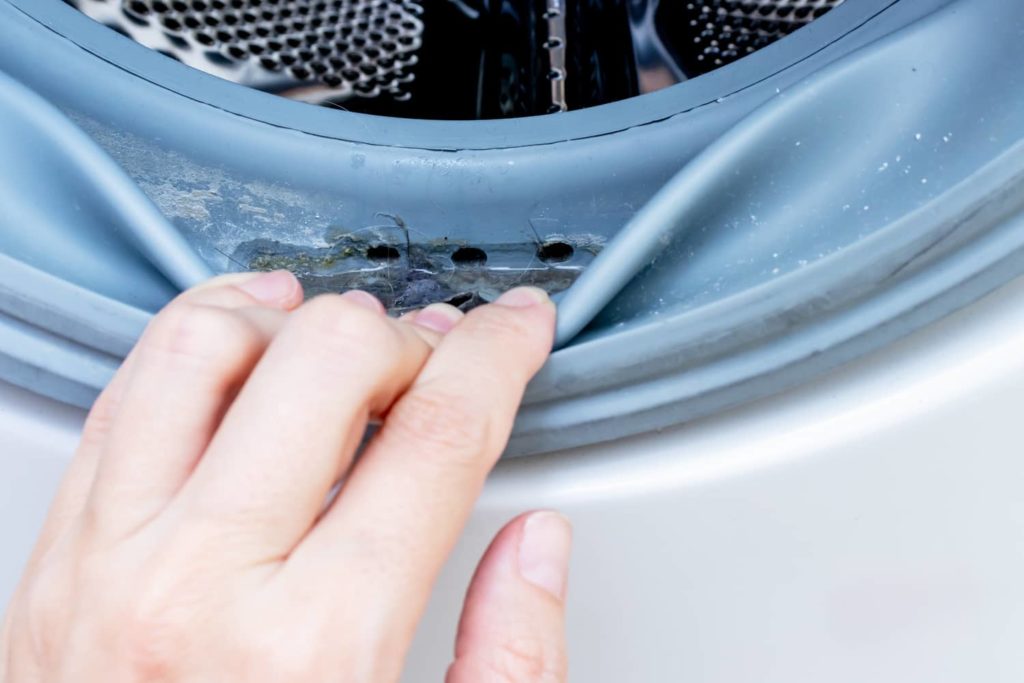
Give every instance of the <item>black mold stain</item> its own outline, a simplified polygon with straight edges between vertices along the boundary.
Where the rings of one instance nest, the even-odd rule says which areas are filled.
[[[429,243],[385,242],[377,235],[351,233],[332,236],[328,247],[313,247],[262,239],[241,244],[232,257],[235,262],[254,270],[287,269],[296,274],[304,286],[307,296],[358,288],[376,295],[391,312],[400,313],[437,302],[445,302],[464,310],[492,301],[502,292],[515,286],[528,285],[540,287],[553,294],[568,288],[601,249],[596,243],[574,244],[564,238],[550,239],[541,245],[532,242],[472,244],[448,238]],[[556,245],[554,254],[541,253],[546,245]]]

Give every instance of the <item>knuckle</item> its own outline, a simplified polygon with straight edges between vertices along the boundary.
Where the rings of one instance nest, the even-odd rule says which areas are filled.
[[[259,344],[261,335],[255,327],[241,316],[230,310],[181,302],[169,307],[155,318],[143,341],[144,347],[151,362],[155,358],[174,365],[200,363],[219,362],[227,358],[245,357],[254,351]]]
[[[282,647],[280,641],[251,648],[247,661],[258,663],[258,671],[254,671],[259,680],[274,681],[314,681],[322,679],[324,672],[322,659],[308,652],[307,648],[293,641],[289,641],[289,647]]]
[[[385,428],[402,442],[414,444],[421,457],[438,457],[453,465],[474,466],[493,443],[493,418],[481,402],[470,400],[461,392],[426,386],[407,393],[395,406],[387,417]]]
[[[484,652],[477,654],[472,660],[465,662],[464,671],[473,673],[472,679],[489,681],[495,683],[565,683],[567,672],[567,662],[564,652],[558,645],[535,636],[523,636],[505,640]]]
[[[563,675],[566,668],[564,656],[560,649],[546,640],[532,636],[507,639],[496,650],[492,665],[495,670],[506,675],[509,681],[517,683],[557,683],[563,680]]]
[[[37,580],[27,588],[24,597],[26,633],[37,654],[44,657],[53,653],[65,618],[70,596],[61,583],[50,580]]]
[[[76,557],[73,570],[66,561],[54,562],[42,571],[26,593],[26,623],[29,637],[37,656],[52,660],[73,636],[76,622],[87,623],[92,641],[116,656],[118,670],[123,668],[132,680],[170,680],[181,653],[186,651],[189,635],[185,620],[164,591],[156,590],[158,582],[152,579],[142,581],[122,575],[112,583],[110,573],[110,554],[87,552]]]
[[[183,654],[188,652],[195,639],[194,625],[202,621],[203,612],[209,598],[204,580],[191,580],[176,573],[153,569],[145,578],[128,579],[126,588],[111,595],[105,609],[110,641],[122,652],[135,680],[171,680]]]
[[[253,681],[316,681],[324,679],[324,670],[344,670],[337,658],[339,651],[325,645],[322,634],[325,622],[321,620],[321,613],[311,606],[305,606],[312,613],[307,613],[307,620],[300,623],[284,623],[273,625],[263,621],[253,622],[245,619],[245,611],[234,614],[230,621],[235,635],[236,650],[234,654],[238,656],[247,675],[240,676],[238,680]]]
[[[130,669],[137,680],[169,680],[177,665],[182,653],[188,652],[189,638],[188,630],[172,614],[162,613],[151,604],[142,605],[131,611],[119,628],[120,633],[119,640]]]

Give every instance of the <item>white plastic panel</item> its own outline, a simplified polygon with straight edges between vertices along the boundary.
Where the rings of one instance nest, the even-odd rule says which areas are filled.
[[[552,506],[567,512],[576,525],[576,547],[570,587],[570,680],[579,683],[808,683],[1019,682],[1024,677],[1024,283],[1019,280],[972,307],[896,345],[798,391],[680,429],[568,454],[504,463],[491,481],[464,541],[445,574],[414,649],[407,683],[438,681],[450,657],[459,601],[477,558],[498,526],[523,509]]]
[[[20,576],[22,565],[30,552],[60,478],[75,449],[84,416],[84,411],[39,396],[0,381],[0,541],[4,544],[0,551],[0,605],[6,606]]]

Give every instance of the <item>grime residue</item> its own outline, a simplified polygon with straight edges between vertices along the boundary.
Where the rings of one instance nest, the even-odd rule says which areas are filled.
[[[587,235],[550,235],[539,242],[471,244],[463,240],[443,238],[425,242],[413,242],[384,235],[334,229],[326,236],[327,247],[290,244],[266,239],[251,240],[239,246],[231,258],[236,264],[247,269],[264,271],[286,269],[296,274],[304,286],[307,296],[358,288],[376,295],[390,311],[399,313],[437,302],[447,302],[466,310],[493,300],[503,291],[519,285],[537,286],[553,294],[567,289],[601,250],[602,239]]]

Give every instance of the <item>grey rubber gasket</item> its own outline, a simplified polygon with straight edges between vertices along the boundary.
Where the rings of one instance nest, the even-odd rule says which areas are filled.
[[[2,220],[5,230],[0,239],[0,246],[11,256],[18,250],[33,251],[35,260],[45,260],[56,266],[63,259],[72,258],[70,239],[44,245],[43,224],[76,221],[75,238],[92,241],[83,250],[100,250],[115,244],[140,253],[172,283],[180,288],[188,287],[210,276],[212,272],[198,257],[184,238],[98,145],[51,106],[0,73],[0,97],[4,102],[0,140],[4,145],[5,179],[0,194],[8,208]],[[14,224],[18,206],[34,208],[33,218],[36,224]],[[74,203],[77,213],[62,213],[67,204]]]
[[[1019,143],[969,181],[863,242],[804,271],[662,324],[657,323],[564,350],[533,385],[518,421],[513,454],[532,453],[593,443],[689,421],[797,385],[854,358],[881,347],[969,303],[1024,272],[1024,143]],[[882,243],[887,247],[885,259],[877,259]],[[614,359],[613,363],[594,363],[599,358]],[[571,399],[561,387],[573,387]]]
[[[592,243],[611,238],[660,185],[707,144],[756,107],[828,63],[927,14],[947,0],[908,2],[861,0],[852,10],[841,7],[755,56],[665,91],[594,109],[519,121],[449,122],[408,121],[333,112],[252,91],[188,69],[99,26],[57,1],[1,0],[0,11],[8,39],[0,43],[0,65],[76,118],[144,188],[215,271],[239,268],[232,255],[254,239],[274,239],[292,245],[322,246],[324,235],[339,225],[358,231],[381,223],[380,214],[399,216],[425,241],[452,238],[476,246],[516,239],[531,241],[533,228],[544,239],[558,235],[580,235]],[[243,205],[261,214],[241,212]]]
[[[1024,101],[1018,34],[1024,26],[1024,8],[992,0],[897,3],[817,54],[714,104],[634,128],[564,142],[454,154],[356,144],[372,179],[393,178],[392,193],[428,219],[431,214],[416,203],[442,197],[395,172],[397,162],[408,163],[411,178],[446,156],[452,173],[452,213],[462,209],[456,189],[477,174],[493,192],[481,200],[481,236],[501,224],[487,223],[535,187],[511,178],[504,193],[488,174],[509,160],[527,167],[519,177],[541,174],[549,182],[593,188],[567,203],[559,222],[583,210],[610,235],[666,177],[671,156],[691,164],[681,177],[703,178],[681,224],[664,224],[654,264],[641,272],[607,305],[573,345],[555,354],[530,388],[508,454],[542,452],[606,440],[679,423],[782,390],[887,343],[971,301],[1024,270],[1020,197]],[[137,84],[120,68],[90,57],[70,76],[45,68],[17,73],[87,126],[137,181],[215,158],[229,159],[230,142],[246,137],[268,143],[254,148],[288,160],[309,148],[311,136],[260,123]],[[116,112],[107,102],[82,99],[72,80],[87,72],[110,75],[111,93],[128,94]],[[8,68],[15,50],[35,36],[23,18],[4,27],[13,39],[0,46],[0,68]],[[284,182],[251,147],[234,151],[239,167],[271,183]],[[175,119],[133,122],[125,114],[148,106],[169,108]],[[328,186],[353,176],[346,170],[317,180],[297,166],[293,183]],[[156,131],[169,132],[160,142],[176,150],[166,154],[147,141]],[[175,222],[200,249],[202,236],[179,217]],[[619,163],[603,175],[586,164],[597,159]],[[325,152],[308,160],[311,169],[331,169]],[[203,141],[223,139],[228,149],[200,149]],[[211,128],[189,131],[187,123],[207,120]],[[614,261],[615,241],[598,258]],[[15,16],[0,1],[0,20]],[[737,126],[735,119],[754,108],[759,110]],[[62,49],[40,40],[38,50]],[[937,44],[948,46],[942,51],[921,48]],[[80,403],[82,393],[62,397]]]

